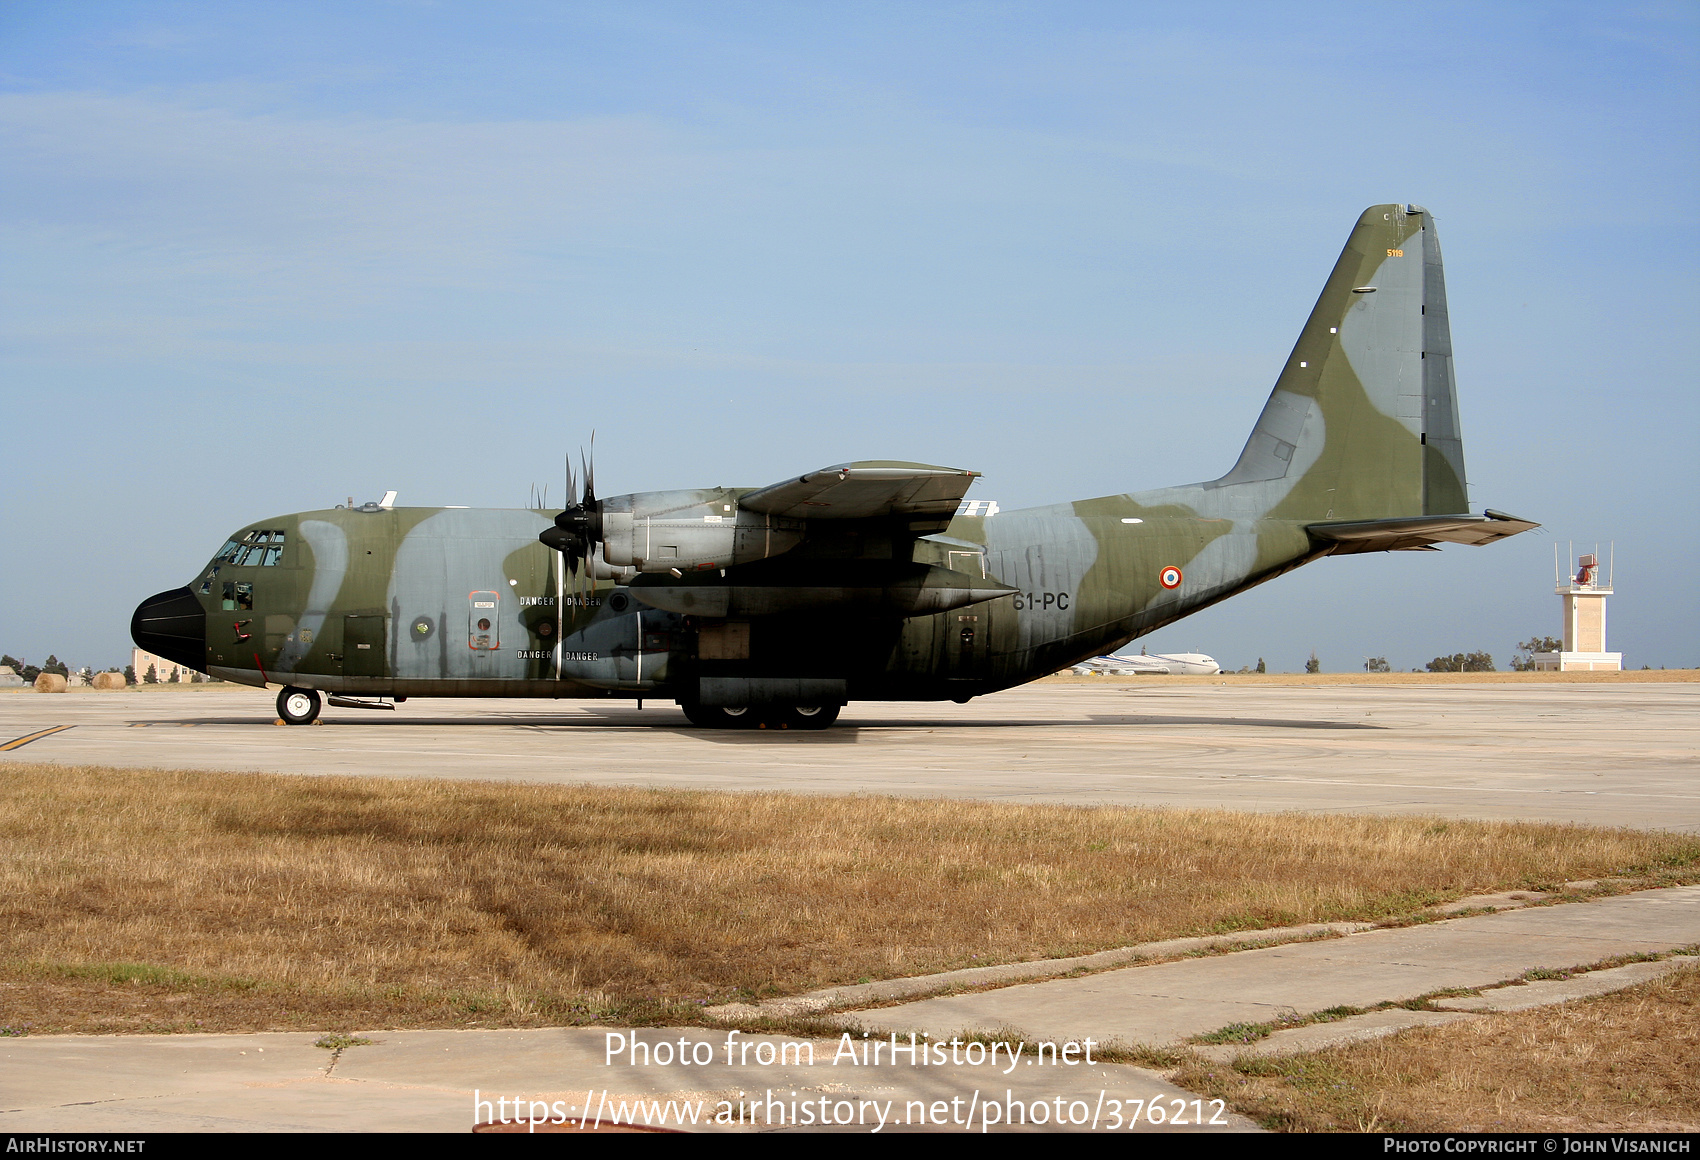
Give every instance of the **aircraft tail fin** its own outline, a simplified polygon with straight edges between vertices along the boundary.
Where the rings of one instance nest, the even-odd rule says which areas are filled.
[[[1418,206],[1378,205],[1364,211],[1353,230],[1234,469],[1208,487],[1234,489],[1232,507],[1263,511],[1268,517],[1310,520],[1368,520],[1468,512],[1468,506],[1441,255],[1432,217]]]

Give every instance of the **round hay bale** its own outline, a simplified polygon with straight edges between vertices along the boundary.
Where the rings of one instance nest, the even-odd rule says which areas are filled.
[[[35,690],[40,693],[63,693],[67,691],[68,685],[66,678],[58,674],[44,672],[39,674],[34,683]]]
[[[93,675],[92,680],[92,687],[96,690],[104,691],[115,690],[122,690],[127,687],[125,679],[121,673],[109,672],[101,672]]]

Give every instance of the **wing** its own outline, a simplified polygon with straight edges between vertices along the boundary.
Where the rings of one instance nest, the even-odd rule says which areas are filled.
[[[753,518],[744,546],[764,553],[752,559],[722,556],[714,564],[668,568],[663,575],[643,575],[632,581],[633,591],[649,605],[683,614],[719,618],[837,611],[907,617],[931,614],[1003,596],[1015,590],[995,581],[944,566],[947,549],[936,563],[916,556],[906,544],[947,527],[977,472],[908,462],[871,461],[837,465],[737,496],[740,522],[708,526],[732,530]],[[782,544],[777,521],[787,522]]]
[[[967,490],[979,473],[967,470],[896,461],[865,461],[832,466],[742,495],[739,506],[755,512],[795,519],[820,520],[847,520],[894,516],[922,517],[917,523],[947,525]]]

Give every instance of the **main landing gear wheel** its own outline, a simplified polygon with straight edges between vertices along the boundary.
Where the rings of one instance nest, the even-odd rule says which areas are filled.
[[[816,730],[828,728],[838,717],[842,706],[835,704],[776,706],[767,713],[767,724],[771,727],[806,730]]]
[[[289,725],[306,725],[311,723],[318,717],[321,707],[321,696],[316,690],[290,686],[283,689],[277,698],[277,709],[279,717]]]
[[[711,707],[689,702],[681,702],[680,707],[692,724],[705,728],[818,730],[828,728],[838,717],[842,706],[837,704],[797,705],[772,705],[760,707]]]
[[[681,708],[691,723],[704,728],[754,728],[759,722],[757,714],[748,707],[703,706],[696,703],[681,703]]]

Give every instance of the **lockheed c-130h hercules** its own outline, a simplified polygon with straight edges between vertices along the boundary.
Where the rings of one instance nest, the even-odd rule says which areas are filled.
[[[1360,216],[1236,464],[1213,481],[1010,512],[965,497],[975,471],[893,461],[845,463],[762,487],[722,487],[598,497],[587,467],[580,496],[563,511],[393,507],[389,502],[268,518],[236,532],[190,585],[149,598],[135,612],[131,633],[141,648],[226,680],[282,688],[277,709],[287,723],[312,722],[325,691],[335,703],[374,707],[420,695],[671,698],[696,725],[826,727],[849,700],[958,700],[1009,688],[1081,662],[1325,555],[1488,543],[1538,526],[1494,511],[1469,515],[1440,249],[1431,217],[1417,206],[1376,205]]]

